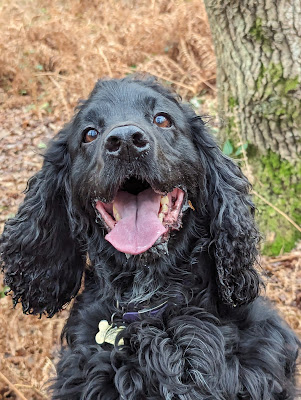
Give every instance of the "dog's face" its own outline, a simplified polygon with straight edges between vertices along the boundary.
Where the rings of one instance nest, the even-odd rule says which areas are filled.
[[[68,140],[72,162],[72,180],[73,192],[79,195],[80,201],[87,212],[94,214],[107,231],[105,238],[120,252],[132,255],[144,253],[155,247],[164,250],[171,232],[181,228],[183,212],[191,202],[195,195],[200,167],[199,158],[190,133],[189,124],[181,106],[173,96],[158,92],[153,88],[144,86],[134,81],[105,81],[96,87],[88,101],[84,104],[74,120],[72,133]]]

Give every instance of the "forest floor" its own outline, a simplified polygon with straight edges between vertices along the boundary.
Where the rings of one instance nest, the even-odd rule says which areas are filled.
[[[208,23],[203,4],[198,0],[172,2],[164,0],[114,1],[40,0],[38,9],[35,1],[17,1],[0,3],[0,159],[1,170],[0,181],[0,233],[6,220],[14,215],[23,198],[27,180],[40,168],[47,143],[69,119],[79,98],[85,98],[99,76],[119,77],[134,71],[144,71],[155,74],[164,82],[173,87],[186,100],[191,102],[201,113],[216,116],[215,60]],[[47,392],[47,383],[55,374],[55,367],[60,341],[60,333],[67,317],[70,306],[51,319],[23,315],[20,305],[13,309],[10,296],[5,296],[0,273],[0,400],[9,399],[34,400],[49,399]],[[301,338],[301,245],[295,251],[272,258],[262,257],[261,264],[266,285],[265,294]],[[218,130],[218,119],[213,120],[214,131]]]

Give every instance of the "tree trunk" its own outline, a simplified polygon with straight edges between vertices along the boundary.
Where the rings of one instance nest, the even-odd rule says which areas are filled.
[[[301,148],[300,140],[301,134],[301,1],[295,0],[204,0],[207,10],[214,42],[217,61],[217,78],[219,98],[219,107],[221,116],[225,122],[222,133],[232,135],[238,131],[244,140],[248,140],[262,150],[270,149],[278,153],[283,157],[289,160],[296,159],[297,155]]]
[[[204,0],[210,23],[217,61],[217,78],[219,113],[223,124],[220,131],[222,140],[230,139],[234,145],[248,142],[248,158],[253,170],[255,190],[294,220],[297,224],[301,222],[300,178],[301,174],[301,163],[299,158],[301,146],[301,0]],[[289,251],[300,237],[300,232],[276,211],[268,206],[261,200],[255,199],[259,209],[259,225],[265,236],[265,253],[274,255],[282,251]]]

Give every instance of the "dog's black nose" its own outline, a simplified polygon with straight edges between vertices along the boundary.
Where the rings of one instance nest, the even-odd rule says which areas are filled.
[[[130,161],[148,152],[150,145],[145,133],[141,129],[136,126],[132,125],[125,126],[117,127],[110,132],[105,141],[105,149],[107,154],[111,156]]]

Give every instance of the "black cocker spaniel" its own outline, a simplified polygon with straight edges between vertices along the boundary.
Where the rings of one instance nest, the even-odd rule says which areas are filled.
[[[71,122],[54,138],[45,154],[44,166],[29,182],[25,199],[16,216],[7,222],[1,240],[1,255],[6,283],[13,293],[14,305],[21,301],[24,313],[54,315],[78,293],[84,273],[84,290],[76,299],[63,332],[64,343],[57,369],[57,377],[52,386],[53,399],[68,400],[160,400],[289,400],[295,397],[294,376],[299,342],[295,335],[265,300],[259,296],[260,279],[255,268],[259,235],[253,220],[254,206],[249,195],[250,185],[236,164],[221,152],[199,117],[173,93],[159,84],[155,78],[137,76],[99,81],[87,101],[83,102]]]

